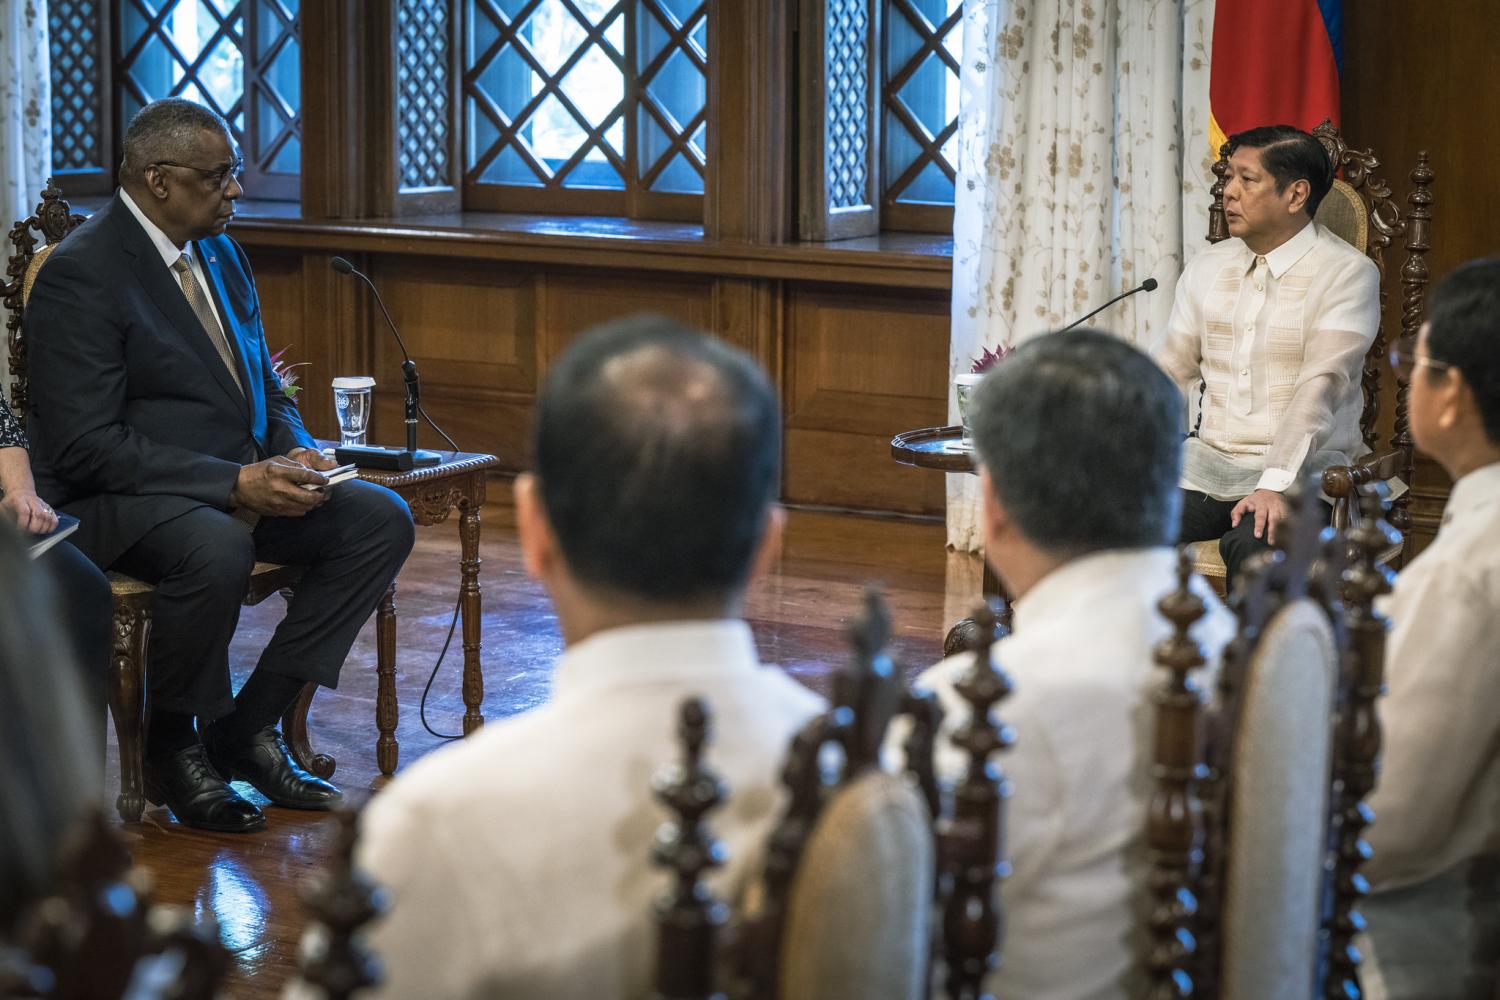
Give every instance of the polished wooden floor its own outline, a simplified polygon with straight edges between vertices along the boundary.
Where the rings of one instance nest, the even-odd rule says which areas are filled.
[[[912,673],[937,659],[945,628],[978,596],[978,563],[969,557],[945,555],[940,525],[793,511],[781,558],[771,574],[752,588],[747,609],[763,660],[776,663],[814,690],[825,687],[830,669],[846,656],[844,630],[859,608],[862,587],[875,584],[886,594],[893,621],[892,654]],[[153,876],[156,900],[190,907],[200,917],[214,919],[234,959],[227,997],[276,997],[295,965],[297,941],[304,922],[297,891],[330,851],[335,822],[326,815],[271,808],[264,831],[243,836],[205,834],[179,827],[164,809],[149,808],[141,824],[124,827],[138,860]],[[563,646],[546,594],[522,570],[509,506],[499,501],[486,508],[482,550],[484,715],[491,722],[524,711],[547,697],[551,664]],[[398,582],[400,737],[402,767],[444,742],[425,731],[418,717],[418,702],[448,630],[456,597],[458,545],[454,523],[419,530],[417,546]],[[358,805],[382,785],[374,760],[374,625],[363,631],[343,670],[341,688],[319,694],[310,719],[315,748],[338,758],[335,780]],[[438,732],[458,732],[463,709],[458,686],[462,649],[456,636],[428,697],[428,721]],[[284,609],[278,597],[245,611],[230,654],[238,681],[247,673]],[[111,760],[109,790],[114,795],[116,768]],[[508,484],[496,483],[492,492],[508,494]]]

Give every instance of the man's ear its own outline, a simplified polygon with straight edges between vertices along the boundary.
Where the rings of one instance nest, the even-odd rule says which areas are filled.
[[[1478,408],[1472,389],[1459,368],[1451,367],[1443,371],[1435,393],[1438,403],[1437,425],[1443,430],[1451,431],[1470,414],[1478,419]],[[1416,377],[1424,377],[1426,373],[1419,373]]]
[[[748,579],[750,581],[758,580],[768,574],[774,566],[780,554],[784,535],[786,512],[780,505],[774,503],[768,506],[765,527],[755,553]]]
[[[1288,187],[1290,198],[1287,206],[1288,214],[1293,215],[1304,211],[1307,202],[1310,196],[1310,182],[1304,178],[1291,182]]]
[[[545,580],[554,566],[558,556],[555,537],[548,521],[537,481],[532,473],[524,473],[516,477],[513,485],[519,541],[525,570],[531,577],[540,581]]]

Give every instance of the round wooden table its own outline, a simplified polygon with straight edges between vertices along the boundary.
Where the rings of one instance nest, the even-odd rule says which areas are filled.
[[[897,434],[891,441],[891,455],[900,464],[944,472],[977,474],[977,457],[972,448],[962,445],[962,426],[952,425],[911,430]],[[1010,627],[1010,600],[987,561],[983,561],[982,595],[984,599],[998,598],[1001,606],[997,614],[997,637],[1008,634]],[[944,657],[970,647],[979,628],[973,617],[965,617],[954,624],[947,633],[944,643]]]

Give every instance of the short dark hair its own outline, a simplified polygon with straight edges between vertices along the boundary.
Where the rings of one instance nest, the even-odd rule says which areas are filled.
[[[779,412],[775,394],[760,368],[744,353],[662,316],[639,316],[598,327],[575,342],[549,373],[539,402],[535,443],[536,472],[547,515],[569,568],[586,585],[662,603],[728,598],[745,585],[779,482]]]
[[[162,99],[146,105],[131,119],[122,142],[123,156],[120,172],[122,181],[126,175],[140,176],[150,164],[165,161],[181,162],[196,151],[198,139],[203,131],[220,131],[232,140],[232,134],[226,121],[211,109],[186,99],[173,97]]]
[[[996,495],[1024,537],[1041,549],[1070,558],[1097,551],[1171,544],[1178,532],[1183,398],[1168,376],[1144,353],[1108,333],[1087,329],[1036,336],[991,370],[975,392],[972,433],[979,456],[990,473]]]
[[[1500,255],[1468,261],[1446,276],[1434,289],[1427,311],[1427,347],[1429,356],[1459,369],[1474,395],[1487,437],[1492,443],[1500,444]]]
[[[1321,142],[1308,133],[1289,125],[1273,125],[1257,127],[1229,136],[1229,152],[1231,156],[1241,147],[1261,150],[1261,163],[1275,181],[1278,193],[1297,180],[1306,179],[1309,184],[1309,192],[1305,206],[1309,218],[1314,217],[1321,202],[1332,187],[1334,179],[1334,166]]]

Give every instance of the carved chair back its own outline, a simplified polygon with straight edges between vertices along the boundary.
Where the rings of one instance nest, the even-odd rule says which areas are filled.
[[[867,996],[923,997],[937,959],[945,966],[948,996],[978,997],[982,978],[998,965],[1001,920],[996,892],[1002,875],[1002,806],[1009,789],[991,757],[1010,744],[1010,734],[992,716],[991,707],[1010,692],[1009,681],[991,664],[989,638],[975,638],[974,664],[957,687],[974,712],[952,737],[968,756],[968,769],[950,796],[938,787],[933,753],[943,713],[934,695],[909,691],[885,649],[890,627],[881,600],[870,594],[864,615],[852,630],[853,660],[836,678],[829,710],[808,722],[793,740],[782,776],[790,799],[767,843],[762,879],[738,919],[703,886],[702,873],[720,861],[721,849],[703,824],[704,813],[720,804],[727,793],[702,760],[708,708],[692,700],[682,710],[683,763],[659,773],[655,792],[676,818],[658,834],[653,859],[675,874],[674,888],[656,906],[659,934],[656,997],[686,1000]],[[855,804],[874,802],[886,821],[873,839],[884,858],[865,870],[867,880],[893,880],[889,913],[861,914],[837,906],[839,877],[826,858],[860,851],[872,841],[836,838],[860,826],[873,812]],[[910,944],[910,962],[873,980],[869,968],[883,958],[849,941],[890,941],[893,935]],[[880,764],[889,726],[899,717],[907,722],[905,779],[885,772]],[[995,615],[986,607],[978,636],[994,636]],[[835,921],[852,930],[841,943]]]
[[[1363,486],[1363,519],[1349,534],[1322,526],[1315,490],[1305,483],[1293,515],[1278,531],[1278,547],[1256,559],[1234,604],[1240,630],[1222,656],[1213,702],[1206,705],[1194,673],[1207,659],[1188,631],[1207,609],[1189,586],[1191,560],[1183,555],[1177,588],[1159,604],[1174,633],[1157,648],[1157,662],[1167,670],[1158,693],[1152,796],[1148,807],[1149,941],[1145,962],[1152,997],[1286,995],[1289,982],[1326,997],[1358,996],[1358,954],[1351,943],[1361,921],[1355,912],[1364,888],[1358,869],[1369,851],[1360,838],[1369,815],[1362,802],[1372,789],[1380,739],[1374,709],[1383,669],[1383,622],[1372,604],[1389,587],[1390,570],[1379,562],[1395,534],[1384,518],[1384,485]]]
[[[1405,259],[1400,269],[1402,296],[1399,338],[1408,347],[1413,346],[1422,320],[1429,273],[1426,255],[1430,248],[1434,176],[1427,151],[1418,152],[1416,165],[1409,173],[1411,185],[1405,213],[1391,194],[1388,184],[1375,173],[1382,165],[1371,149],[1351,149],[1338,128],[1326,120],[1311,131],[1324,147],[1339,176],[1319,207],[1316,220],[1372,259],[1381,272],[1381,327],[1365,359],[1361,378],[1364,401],[1361,426],[1367,452],[1380,453],[1377,442],[1382,374],[1387,369],[1386,304],[1387,251],[1395,239],[1404,237]],[[1355,467],[1348,489],[1374,479],[1398,475],[1410,485],[1414,474],[1414,455],[1408,415],[1408,387],[1396,373],[1394,432],[1389,445],[1400,456],[1381,454],[1378,466]],[[1216,179],[1212,187],[1207,240],[1212,243],[1230,237],[1222,200],[1228,172],[1228,146],[1225,142],[1212,169]],[[1409,493],[1397,499],[1391,521],[1404,537],[1410,528]],[[1329,490],[1329,494],[1339,507],[1339,494]]]
[[[301,894],[313,933],[306,934],[298,965],[299,984],[313,987],[324,1000],[346,1000],[361,990],[380,985],[383,977],[378,959],[362,941],[364,927],[379,918],[389,906],[387,893],[354,864],[359,822],[359,812],[346,806],[338,810],[339,831],[332,856],[326,867],[308,882]]]
[[[8,235],[13,250],[6,267],[6,280],[0,287],[0,299],[7,310],[6,327],[10,371],[9,402],[16,417],[24,425],[29,407],[27,353],[23,324],[24,309],[37,273],[41,265],[59,242],[85,220],[84,216],[73,213],[50,177],[34,215],[14,223]]]
[[[35,903],[20,922],[18,941],[9,949],[0,942],[0,996],[76,1000],[124,996],[129,985],[132,997],[210,1000],[228,969],[228,957],[210,917],[196,925],[191,912],[152,904],[146,872],[134,867],[122,837],[94,809],[62,852],[57,892]]]

